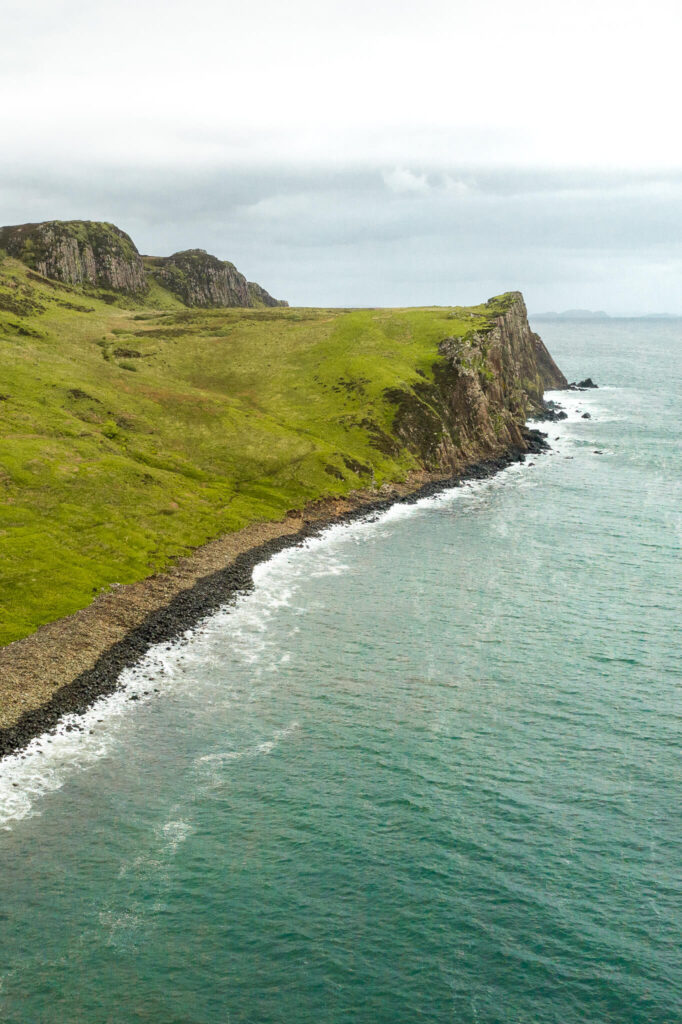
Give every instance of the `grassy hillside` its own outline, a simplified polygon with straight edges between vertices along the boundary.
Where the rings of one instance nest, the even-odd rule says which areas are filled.
[[[310,499],[403,478],[417,463],[390,435],[395,408],[385,396],[386,389],[408,387],[431,376],[439,341],[446,336],[460,337],[489,323],[496,307],[383,310],[259,309],[188,310],[156,284],[142,302],[46,281],[15,260],[0,254],[0,644],[31,633],[38,625],[84,607],[101,588],[142,578],[205,540],[258,519],[277,518]]]

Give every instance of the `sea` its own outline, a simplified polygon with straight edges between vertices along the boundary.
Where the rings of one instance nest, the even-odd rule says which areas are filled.
[[[567,420],[544,424],[552,449],[498,474],[328,531],[256,567],[253,590],[123,674],[121,690],[0,764],[0,1021],[4,1024],[378,1024],[671,1024],[682,1021],[682,807],[681,748],[682,320],[609,320],[536,324],[568,379],[594,377],[599,390],[547,395],[565,404]]]

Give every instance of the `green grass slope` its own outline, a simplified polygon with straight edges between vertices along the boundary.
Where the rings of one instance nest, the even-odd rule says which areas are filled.
[[[328,310],[319,309],[189,310],[156,284],[142,302],[48,281],[0,253],[0,645],[20,638],[44,623],[84,607],[102,587],[141,579],[207,539],[255,521],[276,518],[310,500],[405,477],[417,461],[390,437],[395,408],[383,393],[431,377],[439,340],[486,327],[496,310],[489,305],[470,309]]]

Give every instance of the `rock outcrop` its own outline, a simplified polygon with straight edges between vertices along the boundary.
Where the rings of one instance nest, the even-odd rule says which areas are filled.
[[[433,365],[434,381],[424,380],[407,389],[392,389],[385,394],[397,407],[392,432],[418,456],[425,468],[437,472],[457,472],[463,464],[475,458],[493,457],[513,447],[527,447],[525,424],[529,415],[542,408],[544,390],[566,387],[566,379],[555,363],[539,336],[530,329],[523,297],[519,292],[488,300],[490,315],[487,330],[479,329],[461,338],[444,338],[439,345],[440,359]]]
[[[145,266],[148,272],[157,282],[177,296],[188,307],[242,307],[287,305],[287,303],[274,299],[259,285],[247,281],[231,262],[223,261],[201,249],[192,249],[174,253],[168,257],[144,257]]]
[[[254,282],[248,282],[248,291],[251,307],[257,307],[261,306],[268,307],[288,307],[288,302],[285,300],[278,300],[274,298],[261,286]]]
[[[8,254],[24,262],[39,274],[73,285],[90,285],[134,295],[143,295],[149,288],[140,254],[130,237],[111,223],[83,221],[49,221],[0,228],[0,248],[6,250]]]
[[[249,306],[248,284],[245,278],[232,263],[223,261],[201,249],[191,249],[174,253],[168,257],[145,257],[144,262],[149,274],[163,286],[174,294],[186,305],[192,307]]]
[[[287,306],[288,302],[275,299],[259,284],[248,281],[231,262],[223,261],[201,249],[184,250],[167,257],[141,256],[131,238],[112,223],[86,221],[48,221],[0,228],[0,247],[44,277],[55,279],[70,285],[86,285],[140,297],[149,291],[149,278],[155,280],[189,307],[264,307]]]

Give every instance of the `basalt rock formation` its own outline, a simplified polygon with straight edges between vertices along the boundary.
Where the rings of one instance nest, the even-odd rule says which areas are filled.
[[[192,249],[175,253],[169,257],[144,257],[145,267],[151,276],[189,307],[234,307],[287,306],[286,302],[274,299],[260,285],[248,282],[230,261],[223,261],[201,249]]]
[[[288,306],[287,302],[275,299],[260,285],[249,281],[229,261],[223,261],[201,249],[184,250],[167,257],[141,256],[131,238],[113,224],[87,221],[48,221],[0,228],[0,247],[41,275],[71,285],[86,285],[134,296],[141,296],[148,292],[150,277],[189,307],[260,307]]]
[[[142,295],[149,289],[141,257],[134,243],[126,233],[110,223],[83,221],[49,221],[0,228],[0,249],[5,249],[9,255],[19,259],[41,275],[72,285],[89,285],[134,295]]]
[[[288,307],[288,302],[284,300],[278,300],[274,298],[261,286],[254,282],[248,282],[247,286],[249,298],[249,305],[255,307],[263,306],[268,307]]]
[[[179,251],[168,257],[144,257],[145,266],[149,274],[163,286],[174,294],[188,307],[235,307],[288,306],[287,302],[275,299],[258,284],[248,282],[231,262],[223,261],[201,249]]]
[[[246,307],[250,305],[247,281],[231,262],[223,261],[201,249],[191,249],[174,253],[168,257],[144,257],[145,265],[150,274],[164,287],[175,294],[186,305],[192,307],[216,307],[227,306]]]
[[[528,417],[542,408],[544,390],[563,388],[567,382],[538,335],[533,332],[528,324],[526,307],[521,293],[515,292],[488,301],[487,307],[491,312],[488,330],[474,330],[464,337],[443,339],[439,346],[440,359],[433,366],[434,380],[416,384],[408,389],[390,389],[385,396],[398,406],[392,430],[403,444],[416,454],[425,468],[437,472],[456,472],[465,463],[475,458],[495,456],[511,447],[527,447],[525,424]]]

